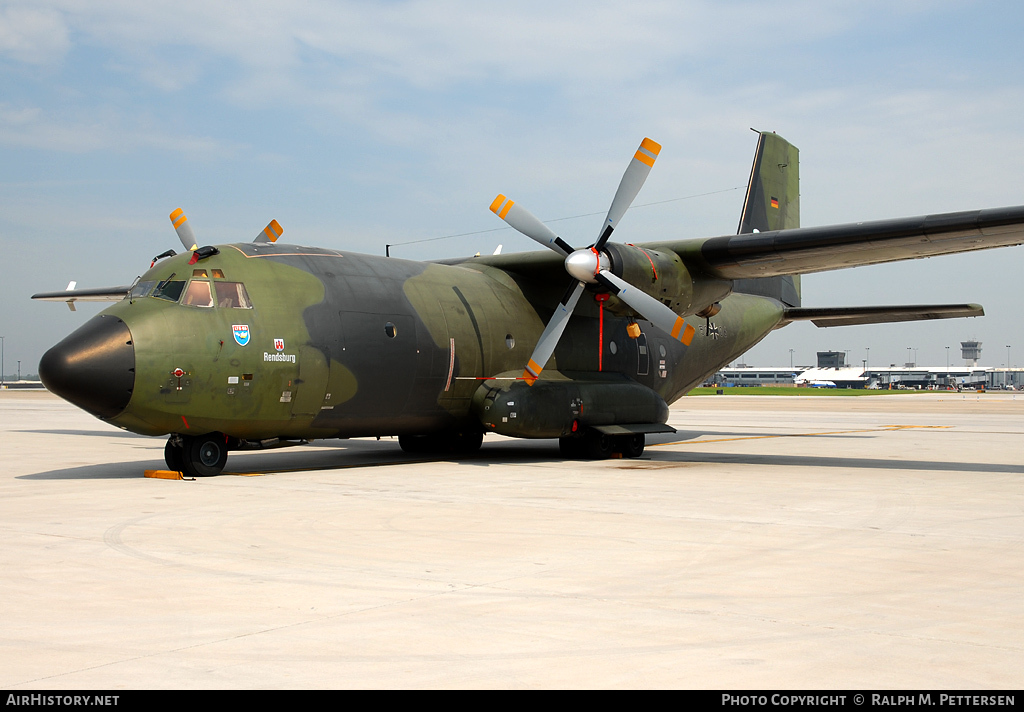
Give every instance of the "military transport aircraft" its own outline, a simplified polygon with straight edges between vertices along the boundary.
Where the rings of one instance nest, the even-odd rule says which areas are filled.
[[[278,242],[282,227],[274,220],[252,243],[201,246],[181,209],[170,216],[186,252],[166,251],[130,286],[36,294],[33,299],[118,301],[45,353],[38,370],[48,389],[111,424],[138,434],[170,436],[164,451],[168,467],[196,477],[221,473],[230,450],[274,447],[316,439],[396,435],[405,451],[465,453],[479,449],[484,432],[527,438],[557,438],[566,457],[640,456],[648,433],[673,432],[666,424],[669,404],[776,329],[799,319],[830,326],[983,315],[980,305],[803,308],[799,274],[1017,244],[1024,242],[1024,206],[813,228],[799,227],[798,150],[776,134],[760,133],[737,235],[630,244],[609,240],[657,159],[661,145],[645,138],[631,160],[594,244],[580,248],[569,245],[519,204],[500,194],[490,207],[497,216],[547,250],[423,263]]]

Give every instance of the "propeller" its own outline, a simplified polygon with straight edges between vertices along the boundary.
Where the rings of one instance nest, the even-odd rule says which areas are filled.
[[[283,229],[276,219],[272,219],[265,229],[252,241],[256,243],[272,243],[277,241],[283,233]]]
[[[540,337],[523,374],[523,378],[530,386],[536,381],[553,352],[587,284],[599,284],[657,327],[688,346],[696,331],[667,306],[611,272],[609,256],[601,250],[641,189],[661,149],[661,145],[646,137],[641,143],[623,175],[597,239],[591,247],[575,250],[527,210],[500,193],[489,208],[514,229],[548,248],[565,256],[565,270],[574,278]]]
[[[198,261],[219,253],[218,249],[212,246],[198,247],[195,236],[186,216],[181,208],[177,208],[169,216],[172,223],[180,240],[187,250],[194,252],[189,264],[194,264]],[[252,242],[259,243],[272,243],[277,241],[283,233],[283,229],[276,219],[272,219],[270,223],[256,237]],[[161,258],[175,255],[173,249],[168,251],[154,258],[151,267]]]
[[[534,240],[540,244],[566,256],[573,252],[573,248],[560,238],[543,223],[528,211],[500,193],[491,204],[490,210],[520,233]]]
[[[193,231],[187,220],[186,216],[181,208],[177,208],[169,216],[179,238],[186,250],[193,251],[197,249],[198,245]]]

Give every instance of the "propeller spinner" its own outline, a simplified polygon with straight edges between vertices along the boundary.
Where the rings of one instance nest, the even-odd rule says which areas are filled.
[[[621,219],[641,189],[661,149],[661,145],[646,137],[635,153],[621,180],[596,242],[589,248],[575,250],[528,211],[503,195],[498,195],[490,207],[491,211],[519,232],[565,257],[565,269],[576,281],[570,285],[537,343],[522,377],[529,385],[533,385],[553,353],[582,293],[588,284],[599,284],[657,327],[688,346],[696,331],[671,309],[610,271],[610,258],[602,250]]]

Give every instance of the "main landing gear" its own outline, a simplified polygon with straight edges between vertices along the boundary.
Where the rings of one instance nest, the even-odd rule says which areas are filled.
[[[615,453],[620,453],[623,457],[632,458],[637,458],[642,455],[645,445],[645,435],[641,433],[625,435],[607,435],[593,429],[587,429],[582,436],[563,437],[559,439],[559,448],[562,456],[568,459],[587,459],[596,460],[609,458]]]
[[[205,477],[219,475],[225,467],[229,448],[229,438],[223,434],[218,432],[197,436],[171,434],[164,451],[165,461],[169,469],[193,477]]]

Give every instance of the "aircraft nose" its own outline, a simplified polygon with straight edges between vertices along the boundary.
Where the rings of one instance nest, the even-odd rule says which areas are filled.
[[[52,392],[100,418],[111,418],[126,408],[131,397],[135,378],[135,353],[131,332],[122,320],[112,315],[100,315],[93,318],[45,353],[40,362],[38,372],[43,384]]]

